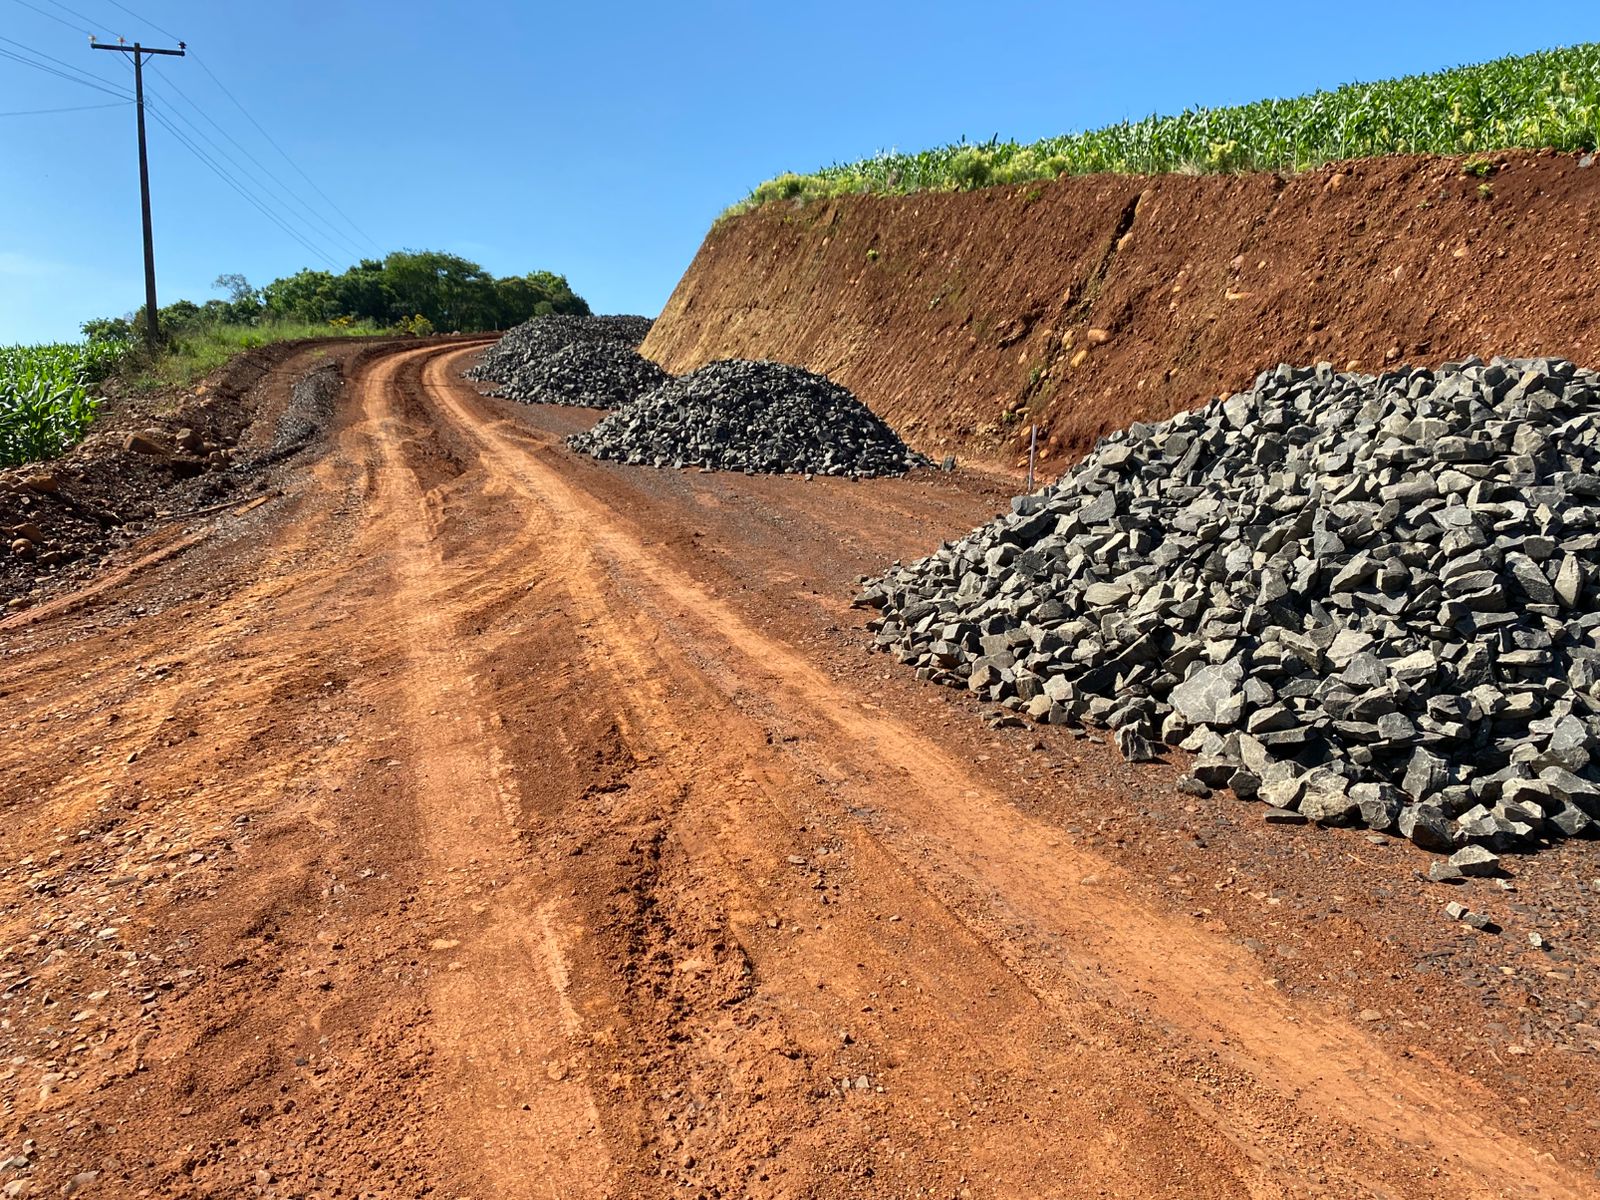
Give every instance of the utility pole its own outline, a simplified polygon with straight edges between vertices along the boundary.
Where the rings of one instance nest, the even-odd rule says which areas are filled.
[[[138,41],[131,46],[124,44],[103,44],[91,39],[91,48],[125,53],[133,56],[136,87],[136,99],[146,301],[146,342],[152,353],[158,348],[159,340],[149,178],[146,141],[145,103],[142,82],[142,64],[146,55],[185,56],[187,43],[180,42],[177,49],[144,48]]]

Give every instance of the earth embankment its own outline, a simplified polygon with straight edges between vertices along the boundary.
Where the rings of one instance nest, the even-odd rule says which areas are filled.
[[[773,205],[721,222],[711,231],[642,347],[673,373],[722,357],[774,358],[820,371],[846,385],[924,453],[959,452],[1014,464],[1025,452],[1031,423],[1039,423],[1044,461],[1062,466],[1106,433],[1136,420],[1160,419],[1246,383],[1280,360],[1379,370],[1405,362],[1426,365],[1471,355],[1559,355],[1584,364],[1596,358],[1600,246],[1600,171],[1574,156],[1512,152],[1476,162],[1418,157],[1358,161],[1297,175],[1082,177],[966,193],[855,197],[805,206]]]

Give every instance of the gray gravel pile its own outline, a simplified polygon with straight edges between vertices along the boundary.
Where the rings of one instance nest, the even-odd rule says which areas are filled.
[[[480,357],[480,362],[464,372],[466,378],[481,381],[506,381],[546,357],[574,343],[612,342],[636,349],[643,341],[654,322],[649,318],[629,315],[585,316],[554,314],[533,318],[509,331]]]
[[[591,430],[568,439],[571,445],[598,458],[659,467],[694,467],[755,473],[796,473],[866,477],[900,474],[927,461],[907,448],[896,433],[847,389],[803,368],[774,362],[733,359],[715,362],[674,380],[608,415]]]
[[[623,342],[573,342],[548,355],[517,367],[490,394],[527,403],[567,405],[597,408],[616,408],[658,388],[673,377]]]
[[[964,689],[1042,722],[1106,726],[1127,758],[1149,759],[1161,740],[1198,753],[1188,791],[1220,787],[1272,806],[1271,818],[1390,828],[1481,873],[1497,851],[1594,831],[1600,796],[1600,616],[1593,589],[1600,548],[1600,374],[1557,360],[1472,361],[1375,377],[1280,365],[1245,391],[1159,424],[1139,424],[1107,439],[1050,489],[1013,502],[1013,511],[932,555],[868,583],[859,602],[879,608],[876,641],[926,678]]]

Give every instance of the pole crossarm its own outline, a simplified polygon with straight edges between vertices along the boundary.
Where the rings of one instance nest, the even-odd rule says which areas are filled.
[[[142,77],[142,66],[147,57],[159,55],[181,57],[186,55],[186,43],[180,41],[176,49],[146,47],[137,41],[130,45],[120,41],[115,44],[103,43],[91,38],[91,49],[119,52],[132,55],[135,75],[138,143],[146,301],[145,305],[147,346],[153,354],[159,347],[159,327],[154,258],[148,162],[146,140],[145,104]]]
[[[91,39],[91,49],[117,51],[131,54],[180,56],[186,56],[186,43],[179,42],[179,48],[175,49],[146,47],[137,42],[131,45],[102,43]]]

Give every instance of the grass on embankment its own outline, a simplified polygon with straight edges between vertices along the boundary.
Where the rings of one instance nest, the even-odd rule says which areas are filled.
[[[219,325],[182,333],[170,338],[154,359],[141,349],[130,356],[117,377],[128,390],[150,392],[189,387],[222,366],[239,353],[272,343],[298,339],[379,335],[397,333],[367,324],[333,326],[327,323],[282,322],[255,326]]]
[[[904,194],[932,190],[962,190],[1093,173],[1152,174],[1311,169],[1331,161],[1396,154],[1476,155],[1512,147],[1594,150],[1600,137],[1600,43],[1590,43],[1426,74],[1226,108],[1192,110],[1024,144],[1015,142],[959,143],[913,154],[886,153],[858,162],[836,164],[808,174],[785,174],[761,184],[729,214],[784,200],[796,202],[864,193]]]

